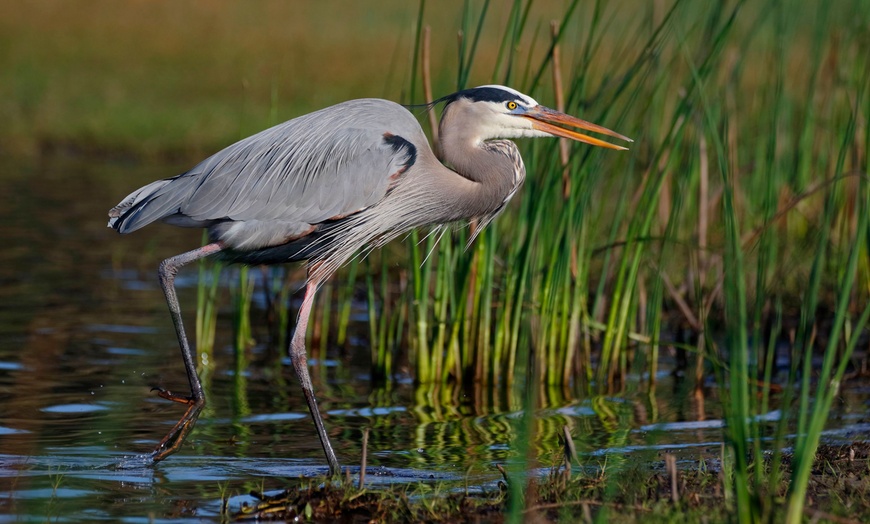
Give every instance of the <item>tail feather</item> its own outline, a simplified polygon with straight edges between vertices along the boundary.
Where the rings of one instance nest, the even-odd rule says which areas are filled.
[[[126,197],[118,204],[109,210],[108,217],[109,216],[108,226],[117,230],[121,233],[127,233],[138,229],[153,221],[164,217],[158,216],[148,217],[151,219],[141,220],[132,220],[134,214],[151,201],[160,190],[174,179],[164,179],[149,184],[138,189]]]

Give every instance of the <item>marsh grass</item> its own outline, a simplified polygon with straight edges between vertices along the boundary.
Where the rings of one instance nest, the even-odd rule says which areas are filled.
[[[788,490],[788,522],[801,519],[810,466],[832,401],[867,320],[866,296],[857,265],[867,247],[866,145],[857,133],[861,107],[866,107],[867,68],[857,54],[868,33],[852,25],[829,41],[831,23],[846,13],[819,6],[815,17],[794,14],[782,3],[719,2],[703,12],[676,1],[667,10],[646,12],[647,20],[658,21],[608,51],[625,65],[602,74],[594,69],[608,11],[599,3],[590,9],[586,38],[577,42],[582,60],[570,78],[566,109],[639,138],[635,154],[621,156],[576,146],[565,161],[554,142],[526,144],[525,158],[529,174],[521,200],[466,251],[459,251],[466,231],[452,231],[451,242],[411,239],[408,272],[414,280],[415,379],[421,383],[454,380],[484,387],[514,387],[518,374],[531,392],[556,383],[599,394],[622,390],[631,364],[653,384],[662,339],[689,325],[698,388],[709,369],[721,387],[728,445],[723,452],[724,487],[735,514],[742,521],[770,520],[780,507],[774,496],[781,479],[779,470],[759,467],[768,452],[780,461],[786,428],[795,421],[798,438]],[[800,297],[798,326],[791,347],[792,370],[781,401],[783,416],[776,437],[770,441],[758,421],[771,410],[774,344],[784,338],[782,303]],[[467,41],[476,42],[488,4],[484,3],[475,21],[465,5],[457,89],[464,87]],[[514,86],[545,100],[540,81],[559,44],[558,32],[541,63]],[[536,43],[539,33],[525,36],[521,17],[512,19],[502,35],[502,49],[526,38]],[[816,347],[822,300],[834,315],[823,320],[827,345]],[[534,439],[529,420],[516,430],[519,443]],[[559,26],[569,24],[577,3],[570,3]],[[807,45],[812,50],[810,62],[795,62]],[[521,515],[517,491],[508,515]],[[535,465],[533,453],[513,476]],[[673,309],[679,319],[674,326],[663,321]],[[533,396],[522,404],[528,408],[543,402]],[[505,64],[495,70],[516,71],[516,64]],[[388,288],[379,288],[386,308]],[[528,451],[520,444],[515,452],[526,457]],[[821,369],[812,362],[821,350]]]
[[[221,269],[221,264],[206,260],[202,260],[198,263],[197,304],[195,329],[196,339],[195,337],[197,351],[200,355],[200,360],[206,359],[213,354],[217,327],[218,307],[218,291]]]

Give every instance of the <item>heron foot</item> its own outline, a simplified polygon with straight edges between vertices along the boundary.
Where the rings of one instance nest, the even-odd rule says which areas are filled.
[[[188,434],[191,432],[202,409],[205,404],[204,400],[189,400],[184,402],[188,403],[188,408],[181,418],[148,456],[152,464],[160,461],[174,453],[180,448]],[[175,399],[184,397],[170,398],[160,394],[161,397],[178,402],[183,402]]]
[[[150,391],[157,391],[160,397],[174,402],[181,403],[186,405],[190,405],[196,403],[196,399],[190,396],[186,396],[174,394],[169,391],[159,387],[153,387]]]

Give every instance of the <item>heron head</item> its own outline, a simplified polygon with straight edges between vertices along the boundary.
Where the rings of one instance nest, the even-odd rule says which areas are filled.
[[[447,102],[445,113],[449,112],[462,115],[464,124],[474,126],[474,133],[479,141],[500,138],[545,137],[562,137],[597,146],[620,150],[628,149],[581,133],[569,128],[578,129],[603,134],[631,142],[629,138],[603,127],[541,105],[531,97],[506,86],[496,85],[485,85],[460,91],[441,100]]]

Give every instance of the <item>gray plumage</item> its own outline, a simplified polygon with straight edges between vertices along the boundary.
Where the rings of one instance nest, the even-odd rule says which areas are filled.
[[[158,219],[188,227],[216,227],[212,237],[225,241],[229,247],[240,250],[251,250],[282,243],[309,230],[311,226],[333,218],[353,214],[377,203],[386,195],[391,176],[401,170],[407,155],[396,154],[395,148],[385,141],[384,133],[426,140],[419,125],[409,112],[399,105],[383,100],[367,99],[347,102],[306,115],[263,131],[239,142],[206,159],[184,174],[148,185],[129,196],[110,212],[110,225],[122,233],[132,232]],[[243,226],[233,228],[233,222]]]
[[[180,267],[205,256],[217,256],[230,261],[252,264],[268,264],[309,259],[309,281],[290,351],[333,474],[338,472],[338,464],[322,424],[308,374],[303,340],[312,298],[319,284],[357,252],[379,246],[412,228],[475,219],[485,227],[504,207],[524,182],[525,168],[512,138],[558,136],[615,149],[625,149],[559,126],[564,124],[629,140],[610,130],[543,107],[526,95],[504,86],[484,86],[455,93],[435,102],[445,103],[440,126],[440,148],[445,165],[434,155],[416,118],[404,107],[382,99],[353,100],[304,115],[251,136],[207,158],[182,175],[148,184],[127,196],[109,212],[109,226],[126,234],[158,220],[182,227],[208,228],[211,244],[164,261],[159,275],[173,316],[192,391],[188,412],[151,455],[157,461],[177,449],[205,401],[182,324],[173,278]],[[164,397],[179,401],[178,396],[162,391]]]

